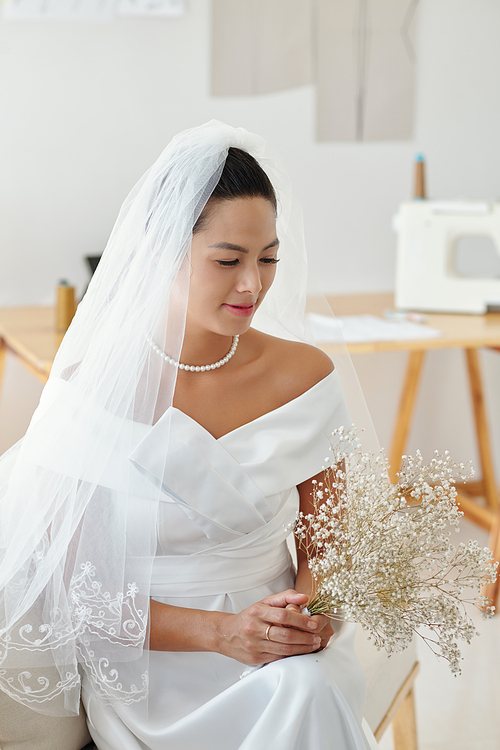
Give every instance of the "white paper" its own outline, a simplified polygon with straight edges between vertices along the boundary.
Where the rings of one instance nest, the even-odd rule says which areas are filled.
[[[179,17],[183,15],[185,11],[185,4],[184,0],[118,0],[117,5],[117,15],[129,17]]]
[[[434,338],[442,335],[441,331],[426,325],[402,321],[390,321],[370,315],[340,316],[335,319],[313,313],[307,315],[315,341],[326,343],[339,341],[338,331],[336,323],[338,323],[344,340],[348,343],[357,343],[379,341],[412,340]]]
[[[74,20],[97,21],[110,21],[114,19],[115,0],[2,0],[4,19],[8,21],[27,20]]]

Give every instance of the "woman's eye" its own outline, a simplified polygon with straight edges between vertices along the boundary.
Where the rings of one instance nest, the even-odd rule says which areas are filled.
[[[240,260],[238,258],[233,260],[217,260],[218,265],[224,267],[233,267],[239,264]],[[259,261],[267,265],[273,265],[279,262],[279,258],[263,258]]]

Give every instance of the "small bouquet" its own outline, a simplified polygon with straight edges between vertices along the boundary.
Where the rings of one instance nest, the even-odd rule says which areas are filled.
[[[315,482],[313,492],[313,514],[298,514],[295,531],[300,546],[306,553],[314,587],[307,609],[310,614],[321,614],[359,623],[368,631],[376,646],[385,648],[389,654],[405,649],[421,626],[426,626],[432,635],[421,635],[436,654],[446,659],[453,673],[460,673],[458,640],[470,641],[477,631],[465,609],[465,603],[473,603],[480,608],[484,617],[492,616],[494,608],[487,599],[479,594],[480,587],[496,579],[496,566],[491,551],[472,540],[456,547],[452,544],[450,526],[457,530],[462,513],[458,508],[454,483],[458,479],[465,480],[474,474],[470,467],[452,462],[447,451],[442,457],[437,452],[429,464],[424,465],[420,451],[414,457],[404,456],[397,484],[392,484],[388,475],[388,463],[383,454],[362,453],[355,429],[347,433],[341,428],[332,433],[330,449],[334,459],[326,459],[325,482]]]

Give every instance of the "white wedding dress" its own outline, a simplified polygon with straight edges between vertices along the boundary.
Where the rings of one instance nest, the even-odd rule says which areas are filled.
[[[164,492],[158,532],[158,551],[153,570],[151,598],[173,605],[199,609],[237,612],[266,596],[294,586],[294,571],[286,541],[299,505],[296,485],[319,472],[328,453],[328,435],[338,426],[351,423],[336,371],[296,399],[216,440],[200,424],[173,407],[140,439],[130,456],[138,478],[138,494],[146,497],[151,488],[161,486]],[[361,727],[365,693],[364,677],[353,648],[355,625],[338,624],[329,647],[322,652],[279,660],[241,677],[246,667],[233,659],[214,653],[150,652],[148,713],[144,702],[112,707],[99,700],[84,681],[84,698],[91,734],[100,750],[365,750],[374,746],[373,736]],[[166,434],[175,436],[174,450],[170,450],[166,467],[163,447]]]

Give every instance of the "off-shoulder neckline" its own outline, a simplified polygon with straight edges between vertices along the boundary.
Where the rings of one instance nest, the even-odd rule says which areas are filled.
[[[294,405],[305,397],[320,389],[327,381],[334,377],[338,380],[337,370],[333,369],[330,373],[308,389],[294,398],[284,404],[241,425],[226,433],[218,438],[216,438],[202,425],[190,416],[176,407],[172,406],[168,411],[174,411],[191,422],[204,432],[211,436],[215,440],[222,443],[225,439],[234,436],[235,434],[248,428],[263,420],[274,417],[278,413]]]

